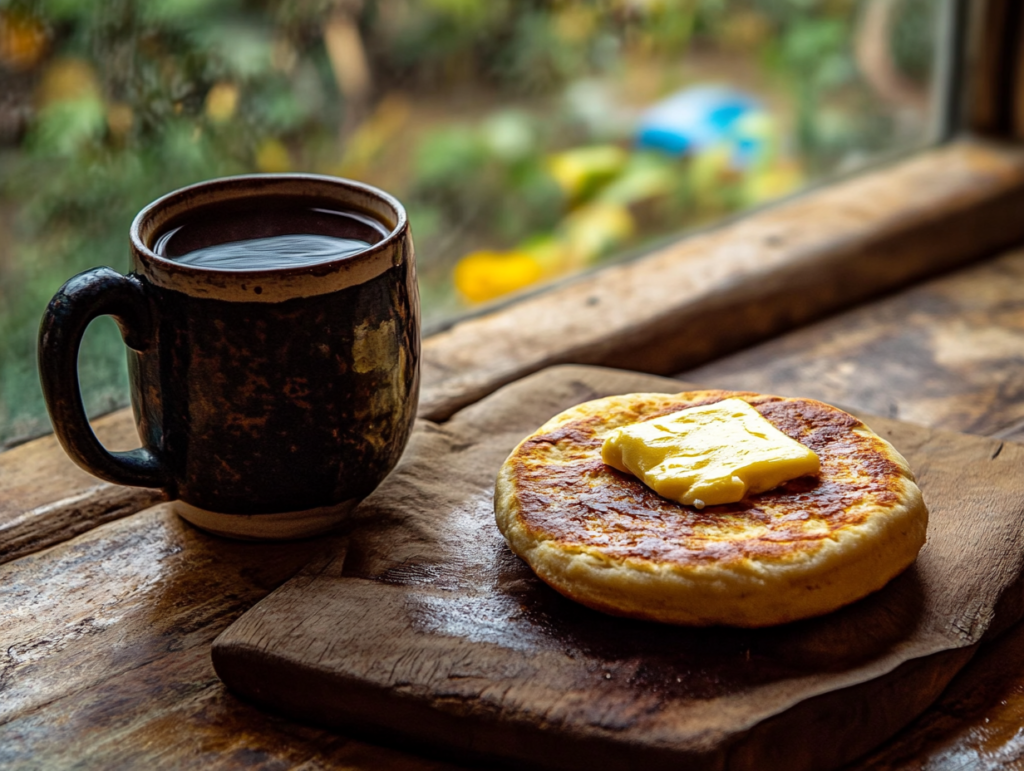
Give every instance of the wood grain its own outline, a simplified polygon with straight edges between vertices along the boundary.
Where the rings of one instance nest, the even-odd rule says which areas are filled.
[[[1005,439],[1024,439],[1024,250],[1016,250],[970,269],[919,285],[888,299],[877,301],[705,366],[684,372],[679,377],[724,388],[806,396],[924,425]]]
[[[823,188],[677,242],[636,261],[584,276],[495,312],[465,321],[424,341],[421,417],[439,421],[509,382],[555,363],[593,363],[667,374],[700,363],[906,283],[986,255],[1024,237],[1024,150],[963,140]],[[49,438],[0,454],[0,562],[57,542],[100,522],[144,508],[155,500],[150,492],[113,487],[84,476],[68,461]],[[105,418],[104,428],[126,438],[133,432],[129,410]]]
[[[852,765],[847,771],[962,771],[966,769],[989,771],[1020,767],[1024,762],[1024,671],[1024,625],[1018,624],[975,657],[955,679],[934,706],[892,740]]]
[[[803,769],[832,768],[860,754],[925,710],[986,634],[1004,630],[1024,613],[1020,575],[1024,560],[1024,446],[875,419],[875,428],[908,457],[930,508],[929,541],[912,569],[866,600],[817,619],[763,630],[684,629],[614,618],[578,606],[547,587],[509,551],[494,524],[492,500],[496,470],[518,440],[556,413],[583,400],[622,392],[680,390],[679,381],[595,368],[561,366],[519,381],[456,415],[442,427],[423,423],[397,471],[360,509],[348,553],[287,584],[244,616],[213,644],[214,665],[229,687],[248,698],[306,720],[403,736],[475,756],[512,758],[532,766],[566,769],[667,768]],[[830,737],[828,742],[807,744],[807,734]]]
[[[205,535],[178,519],[162,505],[99,527],[54,548],[0,566],[0,766],[6,769],[69,768],[275,768],[299,766],[365,769],[385,767],[423,771],[447,766],[366,745],[270,716],[239,702],[224,691],[210,664],[209,642],[239,614],[329,548],[334,554],[342,547],[339,539],[280,544],[239,543]]]
[[[108,521],[123,517],[162,500],[163,494],[159,491],[115,485],[103,481],[82,470],[71,461],[52,435],[19,446],[0,454],[0,564],[34,552],[73,537]],[[111,450],[126,450],[140,445],[130,411],[122,411],[93,422],[96,434]]]

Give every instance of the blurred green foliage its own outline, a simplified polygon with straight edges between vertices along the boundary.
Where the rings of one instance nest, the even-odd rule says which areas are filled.
[[[865,0],[103,0],[0,0],[0,89],[9,88],[29,118],[0,145],[0,445],[44,431],[47,423],[34,371],[35,335],[42,309],[65,278],[99,264],[126,269],[128,226],[140,207],[172,189],[210,177],[254,171],[304,170],[353,176],[386,187],[407,203],[416,236],[426,318],[434,322],[465,310],[465,301],[453,290],[452,273],[461,257],[475,250],[520,250],[552,276],[786,192],[795,184],[923,140],[926,116],[910,117],[878,97],[859,73],[852,41]],[[687,160],[630,152],[632,126],[641,108],[685,86],[712,78],[756,92],[770,105],[773,124],[765,129],[765,157],[740,179],[721,152]],[[81,357],[83,389],[92,414],[127,402],[123,350],[114,325],[105,319],[89,331]],[[901,0],[892,45],[898,67],[925,90],[931,66],[932,20],[940,0]],[[552,163],[578,147],[616,145],[625,155],[612,174],[590,178],[583,193],[567,187],[552,171]],[[555,242],[576,245],[588,256],[567,262],[552,257]]]

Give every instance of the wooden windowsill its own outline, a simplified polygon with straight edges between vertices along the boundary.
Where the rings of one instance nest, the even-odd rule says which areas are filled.
[[[664,374],[681,371],[841,309],[1010,246],[1024,239],[1024,151],[965,139],[812,192],[678,242],[628,264],[613,266],[477,318],[468,319],[424,341],[421,416],[441,421],[460,408],[529,373],[559,362],[601,364]],[[52,437],[45,437],[0,454],[0,562],[15,559],[151,505],[159,497],[152,491],[106,485],[74,467]],[[130,445],[134,429],[130,411],[122,409],[97,423],[100,438]]]

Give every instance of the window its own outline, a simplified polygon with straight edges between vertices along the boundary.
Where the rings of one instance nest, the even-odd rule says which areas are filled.
[[[937,136],[936,55],[942,0],[344,0],[337,2],[266,0],[113,0],[101,3],[0,1],[0,446],[45,432],[48,426],[35,374],[35,336],[39,318],[52,293],[72,274],[100,264],[125,269],[128,227],[135,211],[165,192],[201,179],[250,171],[312,171],[362,179],[394,193],[407,205],[416,238],[426,329],[580,271],[636,254],[678,234],[928,143]],[[83,388],[89,414],[100,414],[128,402],[123,348],[113,322],[100,318],[87,334],[81,359]]]

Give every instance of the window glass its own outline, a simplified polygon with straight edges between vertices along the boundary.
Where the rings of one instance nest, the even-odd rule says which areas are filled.
[[[154,198],[180,186],[222,174],[300,170],[367,180],[399,196],[409,211],[416,241],[426,327],[598,265],[640,252],[667,238],[925,143],[933,133],[930,104],[939,0],[190,0],[0,0],[0,446],[48,430],[33,361],[36,329],[47,300],[67,277],[93,266],[127,267],[127,231],[134,213]],[[83,391],[91,415],[128,402],[124,355],[115,325],[107,318],[91,327],[81,356]]]

